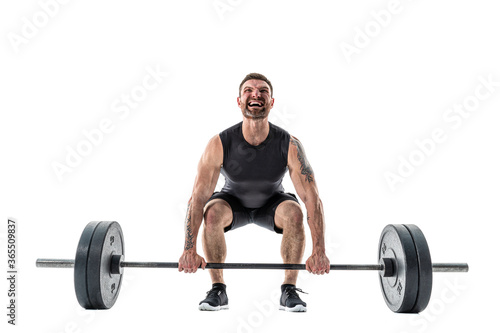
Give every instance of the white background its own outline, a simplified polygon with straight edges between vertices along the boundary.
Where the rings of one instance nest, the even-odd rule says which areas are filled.
[[[500,60],[498,5],[492,1],[399,1],[390,17],[382,15],[392,6],[390,1],[266,1],[262,0],[148,1],[69,1],[55,7],[53,0],[4,2],[0,6],[1,37],[0,90],[1,219],[17,218],[19,243],[18,326],[6,325],[7,283],[1,279],[1,330],[25,332],[107,332],[117,330],[226,332],[321,331],[469,332],[478,326],[495,328],[498,311],[498,245],[499,153]],[[275,103],[270,119],[301,139],[315,173],[325,210],[327,247],[331,263],[375,263],[379,234],[388,223],[415,223],[425,232],[434,261],[469,262],[469,274],[436,274],[431,304],[421,315],[397,315],[385,307],[376,272],[335,272],[318,278],[302,271],[298,285],[307,292],[308,313],[292,314],[278,311],[276,292],[282,282],[283,272],[233,271],[225,273],[231,310],[217,313],[198,312],[197,305],[211,287],[208,272],[187,275],[171,270],[127,270],[119,299],[111,311],[81,311],[74,296],[72,271],[35,268],[36,257],[73,258],[81,231],[90,220],[118,220],[124,230],[127,260],[177,261],[183,248],[185,211],[196,173],[196,165],[209,138],[242,119],[236,103],[239,82],[250,72],[261,72],[273,82]],[[251,225],[227,234],[228,262],[280,262],[280,236]],[[65,164],[68,152],[87,140],[82,132],[95,130],[105,118],[114,125],[75,167],[58,179],[53,163]],[[117,100],[138,88],[148,74],[147,67],[169,73],[129,114],[115,112]],[[452,106],[474,101],[476,89],[482,91],[480,77],[497,83],[466,118],[452,122],[443,118]],[[389,172],[397,174],[402,159],[411,157],[420,164],[391,190],[385,176]],[[420,153],[416,141],[429,140],[436,128],[446,133],[444,142],[428,145],[428,154]],[[2,253],[6,253],[6,223],[1,228]],[[358,51],[347,57],[341,47],[349,44]],[[43,14],[43,3],[52,3],[51,15]],[[304,262],[310,254],[310,235],[306,227],[308,239]],[[287,175],[284,189],[294,191]]]

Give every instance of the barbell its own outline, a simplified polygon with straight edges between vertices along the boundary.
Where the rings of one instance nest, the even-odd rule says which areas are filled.
[[[389,224],[384,228],[380,237],[378,249],[378,265],[335,264],[329,266],[331,270],[369,270],[378,271],[383,297],[388,307],[395,313],[419,313],[425,309],[431,297],[433,272],[468,272],[468,263],[432,263],[428,244],[422,232],[415,224]],[[102,221],[100,222],[91,222],[85,227],[78,244],[75,259],[37,259],[36,267],[74,268],[74,286],[78,302],[84,309],[110,309],[116,302],[122,282],[124,268],[178,268],[178,262],[124,262],[124,242],[122,229],[117,222]],[[241,263],[207,263],[206,268],[211,269],[268,269],[305,270],[305,264]]]

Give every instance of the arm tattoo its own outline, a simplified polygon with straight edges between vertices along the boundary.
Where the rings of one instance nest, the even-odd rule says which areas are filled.
[[[306,158],[304,150],[301,143],[297,140],[292,137],[290,137],[290,143],[295,146],[297,147],[297,157],[300,163],[300,166],[301,174],[305,175],[305,180],[308,182],[312,182],[314,181],[313,176],[313,171],[309,163]]]
[[[185,246],[184,250],[188,250],[194,247],[194,237],[192,229],[191,219],[190,204],[188,204],[185,228],[186,239],[185,242]]]

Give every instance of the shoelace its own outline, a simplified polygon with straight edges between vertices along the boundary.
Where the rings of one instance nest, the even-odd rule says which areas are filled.
[[[297,291],[302,292],[300,293],[308,294],[308,293],[303,291],[302,289],[294,287],[288,287],[290,288],[286,288],[285,291],[289,298],[299,298]]]
[[[207,296],[207,298],[210,297],[214,296],[218,296],[221,292],[222,294],[222,289],[212,288],[212,289],[206,292]]]

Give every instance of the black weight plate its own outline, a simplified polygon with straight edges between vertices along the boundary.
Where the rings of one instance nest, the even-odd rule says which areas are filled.
[[[416,301],[418,290],[418,263],[417,256],[413,240],[408,230],[402,225],[387,225],[383,230],[380,238],[378,255],[379,263],[381,258],[391,258],[394,262],[394,276],[386,277],[379,276],[382,292],[387,305],[393,312],[404,313],[411,311]]]
[[[84,229],[80,238],[77,249],[75,258],[74,271],[74,280],[75,290],[78,302],[83,308],[88,309],[92,309],[93,307],[91,303],[88,295],[87,282],[87,266],[88,254],[91,242],[95,229],[99,222],[90,222]]]
[[[417,254],[419,274],[418,293],[414,307],[408,312],[413,313],[418,313],[422,311],[427,307],[432,293],[432,264],[430,252],[427,242],[423,233],[416,225],[405,225],[412,237]]]
[[[89,298],[94,309],[108,309],[113,306],[118,296],[121,284],[123,274],[111,274],[111,261],[112,255],[124,255],[124,250],[123,235],[120,225],[116,222],[106,222],[99,223],[94,232],[89,250],[87,269],[87,283]]]

